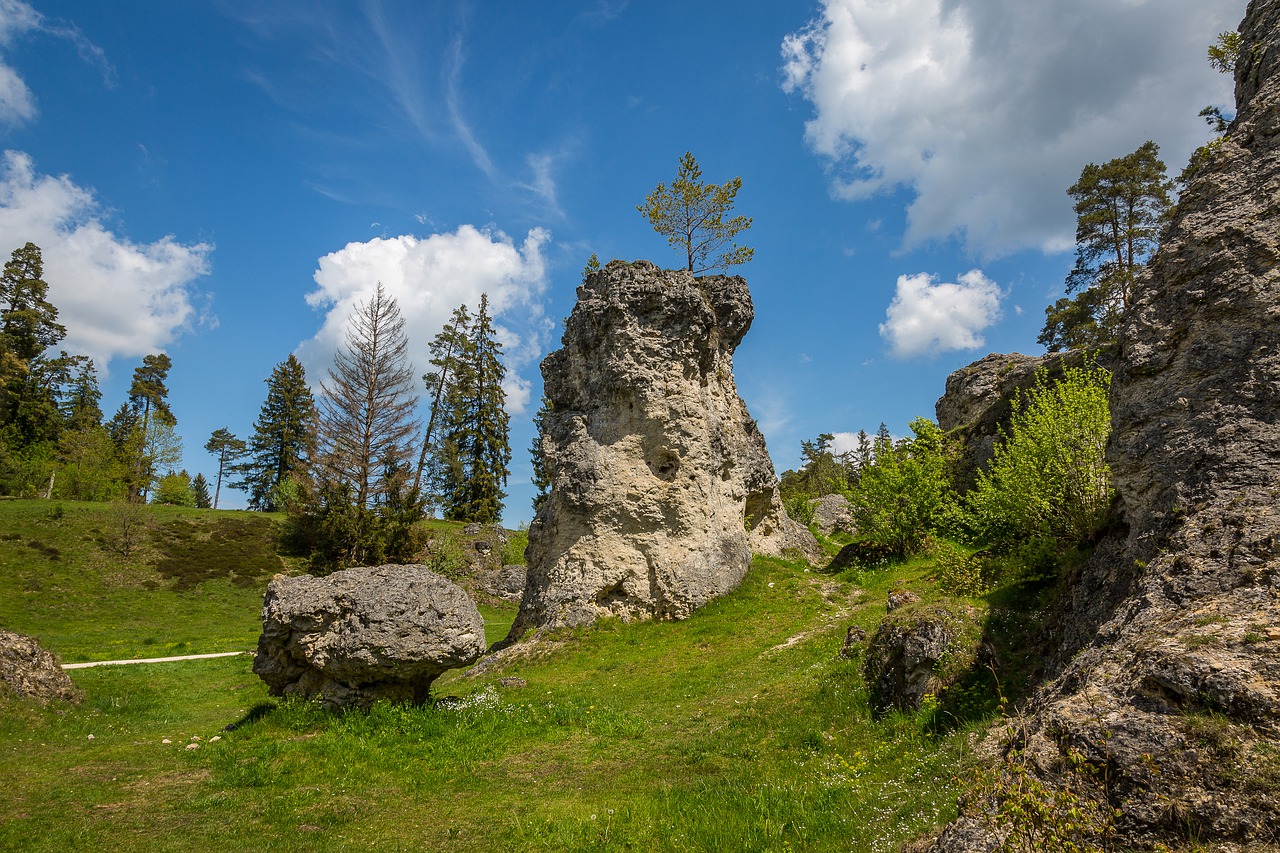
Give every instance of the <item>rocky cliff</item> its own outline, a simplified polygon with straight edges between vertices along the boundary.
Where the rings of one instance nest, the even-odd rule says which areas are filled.
[[[1280,0],[1252,0],[1241,30],[1243,46],[1236,73],[1237,118],[1210,160],[1187,189],[1123,328],[1112,389],[1113,437],[1108,450],[1120,504],[1113,529],[1068,588],[1058,624],[1058,676],[1039,691],[1016,726],[1011,750],[1021,749],[1030,773],[1058,790],[1080,786],[1080,776],[1063,757],[1075,752],[1091,765],[1093,793],[1118,810],[1117,839],[1139,847],[1182,841],[1280,842]],[[935,846],[942,850],[991,849],[994,839],[974,836],[972,824],[950,828]]]
[[[787,519],[777,492],[775,474],[762,436],[735,389],[732,356],[754,318],[747,283],[740,277],[712,276],[697,278],[686,272],[661,270],[649,262],[614,262],[585,279],[565,328],[561,349],[548,356],[541,365],[551,413],[544,419],[541,448],[552,474],[552,489],[529,529],[528,581],[511,640],[533,627],[582,625],[606,614],[626,618],[683,618],[701,605],[735,588],[744,576],[753,550],[768,553],[817,548],[810,533]]]

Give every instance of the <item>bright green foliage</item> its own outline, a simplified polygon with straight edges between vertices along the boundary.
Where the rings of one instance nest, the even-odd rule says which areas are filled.
[[[311,459],[315,451],[317,418],[314,398],[308,386],[303,365],[291,354],[285,361],[277,365],[267,380],[268,392],[248,443],[249,461],[237,465],[235,469],[242,477],[232,487],[249,491],[249,507],[262,511],[277,511],[285,508],[279,497],[280,487],[287,482],[292,487],[307,480]]]
[[[1224,73],[1233,73],[1241,51],[1241,37],[1239,31],[1227,31],[1219,34],[1214,44],[1209,47],[1207,53],[1210,64],[1215,70]]]
[[[967,522],[979,543],[1005,545],[1044,536],[1065,544],[1074,544],[1085,538],[1101,524],[1109,509],[1113,491],[1104,452],[1110,429],[1108,399],[1110,372],[1090,362],[1079,368],[1067,368],[1062,379],[1051,383],[1043,373],[1025,399],[1016,401],[1008,433],[996,447],[994,458],[965,499]]]
[[[63,431],[58,446],[59,467],[54,495],[61,498],[88,501],[103,501],[123,496],[126,467],[121,462],[110,436],[104,427],[95,424]]]
[[[153,423],[166,422],[170,428],[176,425],[176,420],[166,400],[169,392],[166,383],[168,373],[172,366],[171,360],[165,353],[144,356],[142,365],[135,370],[129,393],[129,405],[140,420],[138,427],[142,436],[138,453],[134,459],[134,475],[136,488],[140,490],[141,500],[145,502],[155,476],[154,438],[159,434],[152,431]]]
[[[205,450],[212,454],[218,462],[218,471],[212,507],[217,509],[222,480],[225,473],[230,471],[236,460],[244,457],[248,452],[248,448],[245,442],[237,437],[226,428],[219,428],[212,433],[210,438],[204,446]]]
[[[142,483],[142,492],[144,503],[151,489],[157,486],[161,479],[174,473],[182,461],[182,442],[172,419],[158,412],[151,420],[144,432],[140,458],[146,478]]]
[[[355,505],[368,507],[387,499],[394,486],[386,474],[406,466],[419,425],[413,415],[419,398],[413,393],[414,380],[408,360],[408,346],[403,317],[394,298],[379,283],[371,299],[353,313],[343,347],[334,354],[334,365],[323,382],[320,404],[320,477],[335,488],[349,486]]]
[[[1078,293],[1074,299],[1062,298],[1046,310],[1046,324],[1037,340],[1053,352],[1066,348],[1096,348],[1115,341],[1121,316],[1133,299],[1138,274],[1158,244],[1159,234],[1172,209],[1171,184],[1155,143],[1148,141],[1130,154],[1099,165],[1090,163],[1083,169],[1079,180],[1067,191],[1074,200],[1077,220],[1075,265],[1066,282],[1067,293]]]
[[[677,178],[669,188],[662,182],[647,196],[644,204],[636,209],[647,218],[656,232],[666,237],[672,247],[686,256],[688,271],[696,273],[715,268],[724,269],[751,261],[754,249],[734,244],[734,237],[751,226],[752,218],[740,216],[724,219],[732,210],[736,195],[741,186],[741,177],[736,177],[721,186],[701,182],[701,171],[692,154],[687,152],[681,159]],[[727,243],[728,250],[721,252]]]
[[[592,253],[585,266],[583,272],[583,280],[593,273],[597,272],[602,268],[598,256],[594,253]]]
[[[195,494],[192,488],[191,480],[186,470],[167,474],[158,479],[152,503],[164,505],[191,507],[196,506]]]
[[[194,502],[194,507],[202,509],[207,509],[214,506],[209,494],[207,481],[202,473],[198,473],[192,482],[192,491]]]
[[[945,436],[933,421],[918,417],[909,424],[914,436],[894,445],[883,431],[875,441],[872,464],[861,471],[858,484],[849,494],[854,520],[861,537],[885,546],[898,559],[920,552],[927,543],[930,534],[943,524],[954,506],[955,498],[950,478],[951,452]]]
[[[489,314],[487,295],[482,295],[480,306],[460,351],[456,354],[450,381],[444,396],[441,426],[441,440],[436,453],[436,493],[446,519],[494,523],[500,519],[511,457],[509,442],[509,419],[504,407],[505,395],[502,385],[506,370],[500,359],[501,349]]]

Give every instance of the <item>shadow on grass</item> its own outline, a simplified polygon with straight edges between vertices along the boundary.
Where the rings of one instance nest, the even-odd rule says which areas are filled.
[[[263,719],[278,707],[276,703],[270,702],[260,702],[253,706],[241,719],[226,725],[223,730],[227,732],[231,732],[243,727],[257,722]]]

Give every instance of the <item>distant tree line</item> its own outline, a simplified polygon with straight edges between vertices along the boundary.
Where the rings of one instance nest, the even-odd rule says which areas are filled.
[[[302,364],[291,354],[266,378],[267,395],[247,441],[224,427],[213,432],[204,446],[218,464],[212,483],[201,473],[192,478],[182,466],[182,445],[168,397],[169,355],[147,355],[135,370],[127,398],[110,419],[104,419],[96,370],[91,358],[54,350],[66,335],[44,281],[41,250],[31,242],[15,251],[0,276],[0,493],[79,500],[117,500],[218,508],[225,487],[244,491],[252,510],[286,512],[294,544],[311,555],[318,569],[411,557],[420,545],[416,524],[434,507],[453,520],[496,522],[501,516],[511,457],[504,390],[505,366],[486,295],[474,314],[461,305],[431,344],[433,370],[422,377],[431,402],[426,430],[416,416],[418,400],[401,310],[379,282],[370,301],[358,307],[316,397],[310,389]]]

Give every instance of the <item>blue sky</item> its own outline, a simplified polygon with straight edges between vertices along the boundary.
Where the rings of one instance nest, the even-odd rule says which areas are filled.
[[[1230,105],[1232,81],[1208,68],[1204,50],[1218,32],[1238,26],[1246,0],[812,0],[519,2],[0,0],[0,252],[37,242],[72,351],[92,355],[104,373],[104,410],[116,409],[143,354],[164,351],[172,356],[171,397],[191,474],[216,470],[201,446],[219,426],[247,437],[265,396],[264,378],[293,351],[318,383],[351,310],[380,280],[401,303],[420,373],[427,344],[454,306],[489,293],[508,353],[513,459],[506,523],[529,520],[531,419],[540,392],[539,359],[555,347],[588,255],[681,263],[634,208],[691,150],[711,182],[742,176],[737,211],[753,217],[754,262],[736,269],[751,284],[757,320],[735,357],[739,389],[764,431],[778,471],[796,464],[801,439],[887,426],[900,435],[914,416],[930,416],[948,373],[992,351],[1040,352],[1034,340],[1070,266],[1074,221],[1066,190],[1085,164],[1124,155],[1153,138],[1174,174],[1209,133],[1197,113],[1205,104]]]

